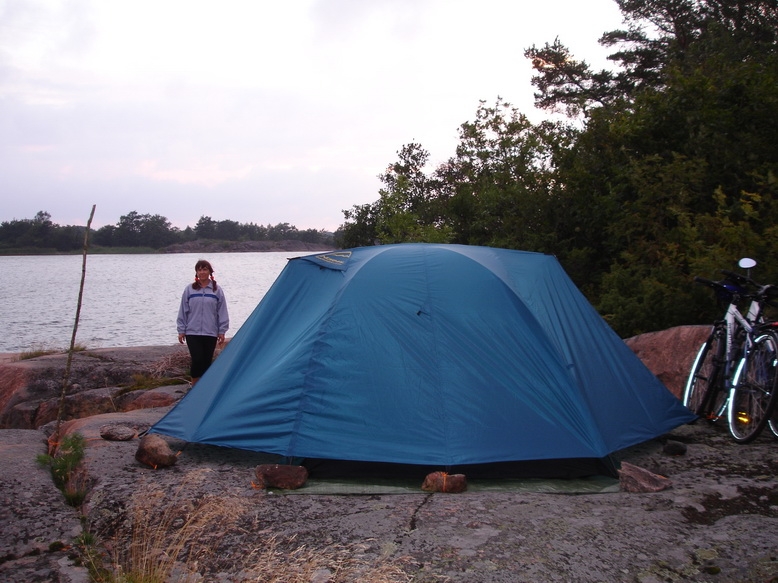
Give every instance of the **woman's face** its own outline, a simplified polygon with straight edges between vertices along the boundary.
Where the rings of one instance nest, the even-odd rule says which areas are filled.
[[[203,266],[196,269],[196,275],[198,279],[199,280],[204,282],[208,280],[210,275],[210,271],[207,267]]]

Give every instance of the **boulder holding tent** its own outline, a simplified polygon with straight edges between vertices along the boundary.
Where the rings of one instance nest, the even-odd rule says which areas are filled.
[[[537,253],[472,246],[435,244],[399,244],[329,252],[292,259],[237,334],[199,382],[151,431],[193,442],[264,452],[288,459],[323,460],[402,465],[418,468],[422,476],[430,468],[467,473],[486,464],[520,464],[522,475],[553,477],[610,471],[600,463],[615,451],[653,438],[694,418],[640,361],[585,299],[553,257]]]

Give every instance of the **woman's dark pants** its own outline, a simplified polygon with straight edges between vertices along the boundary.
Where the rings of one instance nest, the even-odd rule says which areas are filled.
[[[186,342],[191,358],[191,368],[190,373],[192,378],[200,378],[209,367],[212,362],[217,342],[217,338],[212,336],[192,335],[186,335]]]

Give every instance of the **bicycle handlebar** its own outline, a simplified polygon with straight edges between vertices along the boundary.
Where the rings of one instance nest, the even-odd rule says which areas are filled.
[[[721,270],[721,273],[725,275],[729,279],[733,281],[742,285],[751,285],[757,288],[761,286],[749,277],[727,270]]]
[[[721,282],[715,281],[700,277],[695,277],[694,281],[710,287],[719,292],[730,294],[734,297],[738,297],[748,299],[753,299],[770,305],[778,308],[770,300],[778,297],[778,286],[770,284],[764,285],[759,284],[745,276],[724,270],[721,272],[738,284],[746,283],[757,288],[756,292],[749,292],[745,289],[732,289]]]

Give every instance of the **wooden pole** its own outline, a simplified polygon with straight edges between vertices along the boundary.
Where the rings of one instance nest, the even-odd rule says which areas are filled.
[[[93,205],[91,211],[87,224],[84,237],[82,265],[82,272],[74,324],[71,339],[65,370],[62,383],[62,387],[57,416],[57,420],[54,434],[59,441],[59,431],[67,389],[69,382],[73,355],[75,347],[76,336],[79,322],[86,272],[86,264],[89,242],[89,234],[95,211],[96,205]]]

